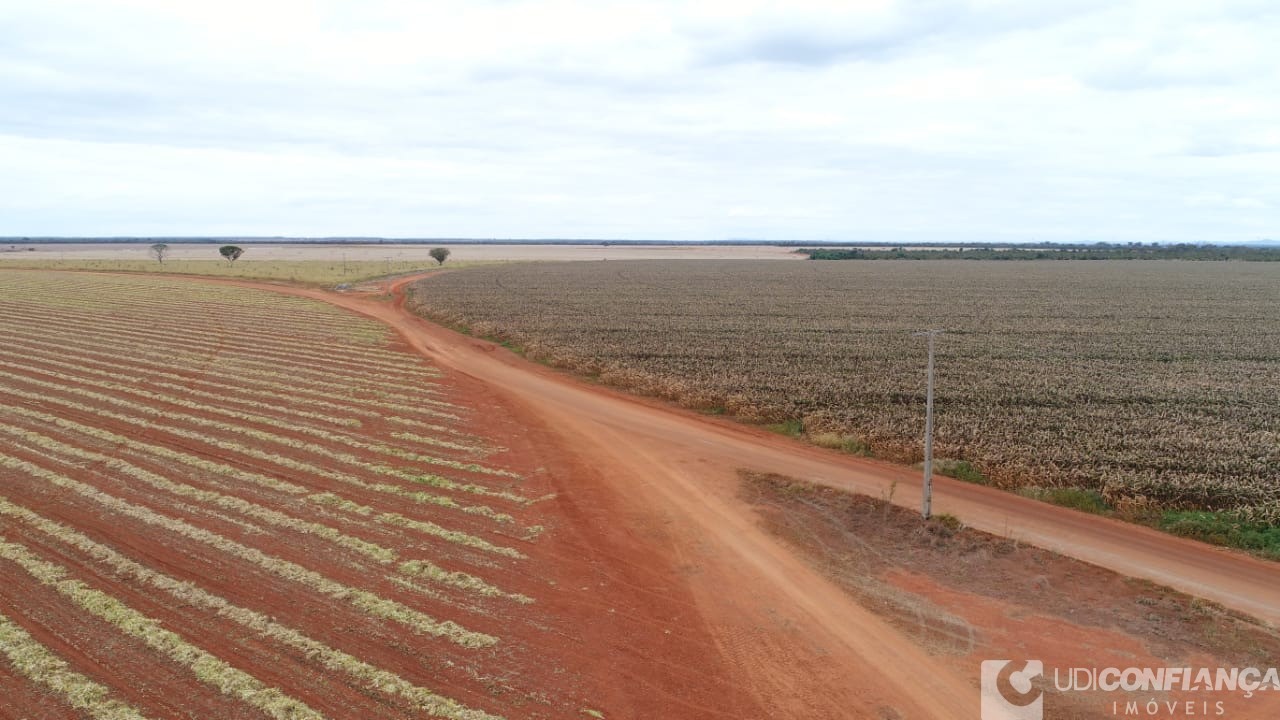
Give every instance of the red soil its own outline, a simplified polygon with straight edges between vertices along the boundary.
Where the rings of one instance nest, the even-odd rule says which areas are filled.
[[[378,299],[274,286],[274,290],[324,300],[388,323],[409,346],[446,370],[447,396],[471,409],[461,428],[509,449],[494,461],[523,475],[526,496],[554,493],[556,498],[515,512],[520,525],[548,528],[535,542],[518,545],[528,560],[477,565],[483,557],[414,537],[396,547],[430,547],[504,589],[524,591],[538,599],[531,607],[485,603],[481,613],[412,595],[357,569],[363,561],[329,562],[330,550],[293,535],[265,539],[244,535],[232,525],[194,515],[187,520],[304,564],[342,582],[372,590],[503,639],[497,648],[471,652],[407,633],[392,623],[371,621],[338,602],[316,597],[233,558],[137,523],[113,518],[73,497],[44,498],[28,488],[12,498],[78,527],[140,561],[208,589],[463,702],[513,718],[582,717],[591,709],[609,718],[954,718],[974,715],[978,696],[973,673],[917,644],[889,621],[872,613],[766,530],[737,494],[739,467],[780,472],[874,494],[899,481],[898,502],[914,503],[910,471],[798,445],[787,439],[579,383],[487,344],[438,328]],[[1196,590],[1235,607],[1275,620],[1280,598],[1272,567],[1248,558],[936,477],[935,507],[976,526],[1065,550],[1090,561]],[[214,654],[243,658],[253,673],[326,710],[341,680],[300,658],[273,662],[271,651],[211,618],[193,637]],[[956,614],[1009,634],[1002,648],[1031,647],[1046,626],[1010,624],[981,597],[944,594],[918,582],[912,591],[933,596]],[[324,490],[330,483],[195,442],[156,432],[149,440]],[[363,503],[442,523],[458,514],[336,488]],[[116,579],[100,577],[105,589],[176,623],[179,611]],[[1124,636],[1088,627],[1077,631],[1100,647],[1124,648]],[[127,491],[86,470],[77,478],[123,496]],[[124,433],[129,428],[48,407],[48,411]],[[460,670],[421,665],[417,656],[455,659]],[[343,523],[342,532],[387,542],[383,531],[355,532]],[[402,709],[384,704],[368,717],[397,716]],[[301,452],[307,462],[343,470],[333,461]],[[127,497],[139,504],[153,504],[140,489]],[[253,490],[243,496],[261,503],[269,496]],[[485,522],[465,526],[482,533]]]

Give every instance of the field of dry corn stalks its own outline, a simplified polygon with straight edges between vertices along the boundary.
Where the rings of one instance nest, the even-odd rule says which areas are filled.
[[[500,266],[469,269],[421,281],[409,302],[423,315],[509,342],[534,358],[620,386],[697,408],[785,426],[823,443],[902,462],[919,461],[925,381],[925,345],[911,331],[944,328],[938,348],[937,455],[970,464],[984,481],[1007,487],[1069,487],[1097,491],[1114,507],[1235,510],[1244,517],[1275,525],[1280,511],[1280,266],[1264,264],[1164,262],[910,262],[634,261]]]

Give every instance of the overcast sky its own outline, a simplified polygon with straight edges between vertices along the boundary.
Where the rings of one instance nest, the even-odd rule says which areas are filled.
[[[1280,237],[1280,2],[1203,0],[967,2],[940,0],[805,3],[421,2],[130,1],[84,2],[0,2],[0,235],[333,235],[715,239],[1243,241]]]

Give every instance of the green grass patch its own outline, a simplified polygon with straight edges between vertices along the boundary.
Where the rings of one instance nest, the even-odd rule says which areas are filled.
[[[939,459],[934,462],[934,471],[939,474],[979,485],[991,485],[990,479],[978,469],[965,460],[945,459]]]
[[[1098,491],[1073,487],[1045,488],[1031,486],[1022,488],[1018,492],[1025,497],[1094,514],[1109,514],[1113,509]]]
[[[1157,527],[1169,533],[1214,544],[1243,549],[1268,558],[1280,560],[1280,527],[1242,522],[1230,512],[1198,511],[1169,511],[1162,514]]]
[[[796,419],[790,419],[779,423],[771,424],[764,426],[770,431],[791,437],[801,437],[804,433],[804,426],[803,421]]]
[[[964,524],[954,515],[947,513],[941,513],[932,516],[928,521],[932,527],[936,529],[942,535],[949,537],[959,532],[964,528]]]

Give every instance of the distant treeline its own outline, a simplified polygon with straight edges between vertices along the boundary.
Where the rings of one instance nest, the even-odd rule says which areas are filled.
[[[1086,245],[1046,244],[1028,246],[1010,245],[986,245],[971,247],[955,246],[944,248],[892,247],[888,248],[803,248],[796,251],[814,260],[876,260],[889,259],[934,260],[954,259],[969,260],[1151,260],[1162,259],[1208,261],[1280,261],[1280,247],[1223,246],[1204,244],[1121,244],[1099,243]]]

